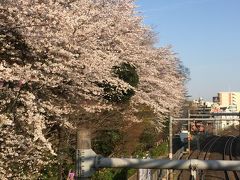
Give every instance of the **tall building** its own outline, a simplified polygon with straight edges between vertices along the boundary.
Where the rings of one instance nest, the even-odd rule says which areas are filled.
[[[213,104],[212,109],[211,111],[215,113],[223,113],[240,112],[240,92],[219,92],[218,95],[219,96],[213,97],[214,106]],[[226,116],[222,115],[224,116],[219,116],[215,118],[224,119],[230,119],[232,120],[228,120],[216,121],[215,127],[218,129],[218,128],[223,129],[233,126],[239,125],[239,121],[234,120],[236,119],[240,119],[238,115],[233,116],[229,116],[229,115]]]
[[[219,105],[222,107],[228,107],[226,108],[231,107],[236,107],[236,111],[235,112],[237,111],[238,113],[240,110],[240,92],[219,92],[218,95]]]

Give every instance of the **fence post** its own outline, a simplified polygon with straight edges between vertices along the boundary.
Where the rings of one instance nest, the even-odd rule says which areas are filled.
[[[173,154],[173,132],[172,132],[173,130],[172,125],[173,127],[173,122],[172,124],[173,119],[170,114],[169,119],[169,159],[172,160]],[[169,171],[169,179],[172,180],[173,180],[173,171],[171,168]]]
[[[191,178],[192,180],[196,180],[197,178],[197,170],[195,169],[196,170],[191,169]]]
[[[76,157],[76,180],[86,180],[90,179],[90,178],[95,171],[94,167],[94,163],[96,156],[96,155],[92,149],[91,148],[91,135],[89,130],[85,129],[79,129],[77,132],[77,138]]]

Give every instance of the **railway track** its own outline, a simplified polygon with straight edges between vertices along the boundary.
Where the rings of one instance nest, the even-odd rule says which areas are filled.
[[[235,148],[234,147],[235,143],[238,138],[239,137],[231,136],[230,136],[226,143],[224,148],[223,159],[226,160],[237,160],[236,156],[234,152],[237,149]],[[229,180],[233,179],[240,180],[240,172],[236,171],[224,171],[226,179],[230,179]]]
[[[197,159],[208,160],[209,160],[209,155],[210,157],[211,150],[216,142],[220,139],[222,138],[219,136],[215,136],[217,137],[213,137],[210,141],[207,142],[203,148],[202,148],[197,157]],[[198,173],[199,175],[199,179],[204,179],[205,177],[205,172],[204,170],[200,170]]]
[[[214,136],[212,137],[207,139],[203,145],[201,146],[201,150],[196,150],[191,153],[186,159],[190,159],[215,160],[240,160],[240,139],[239,137],[231,136]],[[240,172],[238,171],[220,171],[204,170],[200,170],[202,171],[198,171],[197,179],[202,180],[226,179],[227,180],[240,180]],[[181,170],[177,178],[179,180],[185,180],[192,179],[191,172],[186,170]]]
[[[199,158],[201,154],[205,154],[203,158],[201,159],[205,159],[209,150],[214,144],[218,138],[221,138],[217,136],[211,136],[213,137],[209,137],[202,146],[200,151],[198,150],[193,151],[186,159],[194,159],[194,157],[197,159],[199,159]],[[192,176],[190,170],[181,170],[179,174],[177,179],[179,180],[186,179],[192,179]],[[206,151],[206,153],[202,153],[205,151]],[[207,147],[210,146],[210,148]],[[196,158],[196,155],[198,157]]]

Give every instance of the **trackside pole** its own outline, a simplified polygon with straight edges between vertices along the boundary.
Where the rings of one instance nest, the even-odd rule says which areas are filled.
[[[191,150],[191,124],[189,123],[191,123],[189,119],[190,117],[190,110],[188,110],[188,151],[190,156]]]
[[[239,123],[239,137],[240,135],[240,121],[238,121]]]
[[[169,117],[169,159],[172,160],[173,154],[173,138],[172,125],[173,119],[170,115]],[[169,180],[173,180],[173,170],[171,169],[167,172],[169,172]]]
[[[239,136],[240,138],[240,120],[238,120],[238,124]],[[240,113],[239,111],[238,119],[240,119]]]
[[[239,122],[239,126],[238,124],[239,130],[239,137],[240,135],[240,120],[237,122]]]

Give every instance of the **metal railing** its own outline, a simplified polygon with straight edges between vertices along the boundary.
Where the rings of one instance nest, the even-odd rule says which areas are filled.
[[[107,158],[97,155],[91,148],[91,144],[90,133],[86,130],[79,130],[77,136],[77,142],[76,165],[76,179],[80,180],[83,179],[87,179],[91,177],[98,169],[103,168],[120,168],[153,169],[163,169],[190,170],[196,172],[196,170],[218,170],[216,171],[223,170],[240,171],[240,161],[224,160],[200,160],[196,159],[186,160],[181,160],[159,159],[144,159],[122,158]]]
[[[168,169],[157,169],[152,171],[151,172],[151,176],[150,174],[151,178],[149,179],[153,180],[157,180],[161,179],[166,178],[168,173],[167,170]],[[176,151],[173,155],[173,159],[177,159],[176,160],[181,158],[184,152],[184,147],[182,147]],[[139,179],[138,176],[138,172],[135,173],[135,174],[128,178],[128,180],[135,180]],[[164,157],[160,159],[167,159],[167,156]]]

